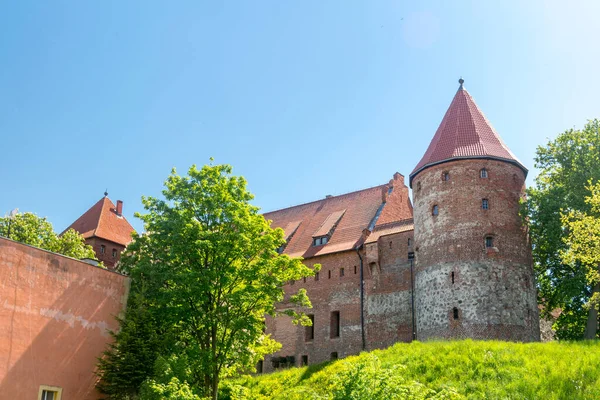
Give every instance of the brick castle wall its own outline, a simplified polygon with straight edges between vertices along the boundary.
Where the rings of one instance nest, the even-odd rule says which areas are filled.
[[[497,339],[527,341],[539,340],[539,320],[530,246],[527,239],[527,234],[519,214],[520,200],[524,195],[524,171],[512,164],[496,160],[475,159],[447,162],[425,169],[413,178],[413,189],[415,224],[416,275],[415,290],[418,341],[436,338],[450,338]],[[482,199],[487,199],[490,209],[482,209]],[[492,237],[492,246],[486,248],[486,237]],[[480,178],[480,172],[485,167],[488,178]],[[436,204],[439,214],[432,216]]]
[[[123,310],[128,292],[128,279],[124,276],[69,258],[5,239],[0,238],[0,398],[5,399],[37,399],[40,385],[61,387],[63,399],[98,399],[99,395],[94,386],[97,379],[95,375],[97,360],[111,339],[107,331],[119,329],[114,317]]]

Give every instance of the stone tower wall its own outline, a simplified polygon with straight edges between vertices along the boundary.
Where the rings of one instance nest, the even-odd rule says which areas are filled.
[[[497,339],[523,341],[539,341],[539,320],[530,246],[525,228],[519,215],[520,200],[524,194],[525,173],[516,165],[498,160],[472,159],[447,162],[424,169],[414,177],[412,183],[414,204],[416,271],[415,284],[417,339],[450,338]],[[493,247],[486,247],[487,236],[493,237]],[[480,178],[481,168],[486,168],[488,178]],[[488,199],[489,209],[482,209],[482,199]],[[432,215],[434,205],[438,206],[439,215]]]

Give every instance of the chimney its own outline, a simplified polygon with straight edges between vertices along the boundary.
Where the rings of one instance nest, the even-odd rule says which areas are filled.
[[[116,213],[118,216],[122,216],[123,205],[123,201],[121,200],[117,200]]]

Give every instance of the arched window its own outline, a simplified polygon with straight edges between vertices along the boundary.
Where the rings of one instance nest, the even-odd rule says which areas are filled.
[[[480,177],[483,178],[488,178],[488,173],[486,169],[484,168],[483,167],[480,171]]]
[[[438,205],[434,205],[432,208],[432,214],[433,216],[437,216],[439,213],[439,209]]]

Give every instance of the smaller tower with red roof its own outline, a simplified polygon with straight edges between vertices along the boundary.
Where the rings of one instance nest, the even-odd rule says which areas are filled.
[[[417,270],[415,284],[417,339],[451,338],[496,339],[516,341],[537,341],[540,337],[538,311],[530,245],[528,241],[526,229],[519,214],[520,200],[524,195],[527,170],[508,148],[479,109],[470,94],[465,90],[461,79],[459,88],[423,157],[410,175],[410,184],[413,190],[415,250]]]
[[[80,233],[85,239],[86,243],[92,246],[99,261],[102,261],[107,268],[114,269],[120,258],[121,253],[132,240],[131,235],[135,230],[123,215],[123,202],[119,199],[116,205],[108,198],[108,194],[106,191],[103,198],[102,198],[68,227],[65,231],[71,228]]]

